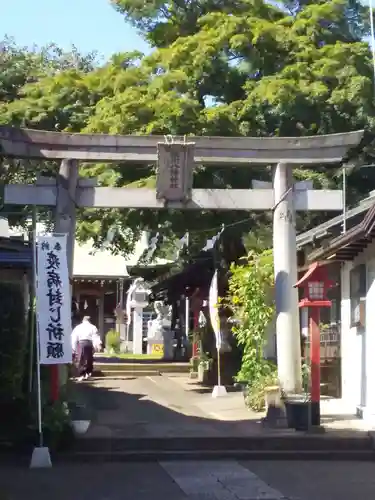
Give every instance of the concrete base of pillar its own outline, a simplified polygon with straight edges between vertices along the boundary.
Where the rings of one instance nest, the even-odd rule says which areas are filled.
[[[36,447],[33,451],[31,460],[30,464],[30,468],[50,468],[53,466],[52,465],[49,448],[47,447]]]
[[[267,409],[267,414],[262,420],[262,424],[264,427],[275,428],[280,428],[284,429],[288,428],[287,419],[286,415],[285,408],[279,406],[269,405]]]
[[[132,342],[126,341],[121,341],[120,348],[120,353],[124,354],[127,353],[132,352]]]
[[[267,411],[266,415],[262,420],[263,426],[273,428],[287,428],[287,422],[286,411],[285,406],[281,397],[281,392],[279,386],[270,386],[265,389],[266,411]]]
[[[212,398],[216,398],[223,397],[227,395],[227,391],[225,386],[221,385],[215,385],[212,392]]]

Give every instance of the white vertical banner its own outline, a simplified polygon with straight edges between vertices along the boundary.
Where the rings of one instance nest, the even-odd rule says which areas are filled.
[[[216,347],[219,351],[221,349],[222,341],[218,304],[218,298],[219,300],[218,291],[218,271],[216,270],[213,276],[210,287],[209,294],[209,308],[210,318],[213,330],[215,334],[216,340]]]
[[[36,304],[40,351],[40,364],[47,365],[72,363],[71,332],[71,301],[67,255],[67,235],[56,235],[51,236],[37,236],[37,277]]]

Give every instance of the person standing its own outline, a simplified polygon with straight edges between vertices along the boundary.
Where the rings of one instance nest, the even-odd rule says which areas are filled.
[[[80,324],[75,327],[72,332],[71,337],[72,348],[78,367],[79,376],[77,381],[81,381],[90,377],[93,371],[94,353],[95,350],[99,350],[101,344],[101,340],[96,326],[90,322],[90,316],[85,316]]]

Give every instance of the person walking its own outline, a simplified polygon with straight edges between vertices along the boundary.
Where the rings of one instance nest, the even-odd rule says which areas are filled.
[[[97,329],[95,325],[91,323],[89,316],[85,316],[80,324],[73,329],[71,336],[72,350],[77,363],[78,371],[79,375],[77,380],[81,381],[91,377],[93,371],[94,353],[95,350],[99,350],[101,345],[101,340]]]

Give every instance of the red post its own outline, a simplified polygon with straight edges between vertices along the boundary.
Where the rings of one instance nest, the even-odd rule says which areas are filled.
[[[50,368],[50,395],[52,402],[56,402],[58,400],[59,396],[59,374],[58,365],[51,365]]]
[[[309,307],[310,319],[310,349],[311,371],[311,401],[319,403],[320,401],[320,330],[319,326],[320,320],[320,311],[319,307]]]

